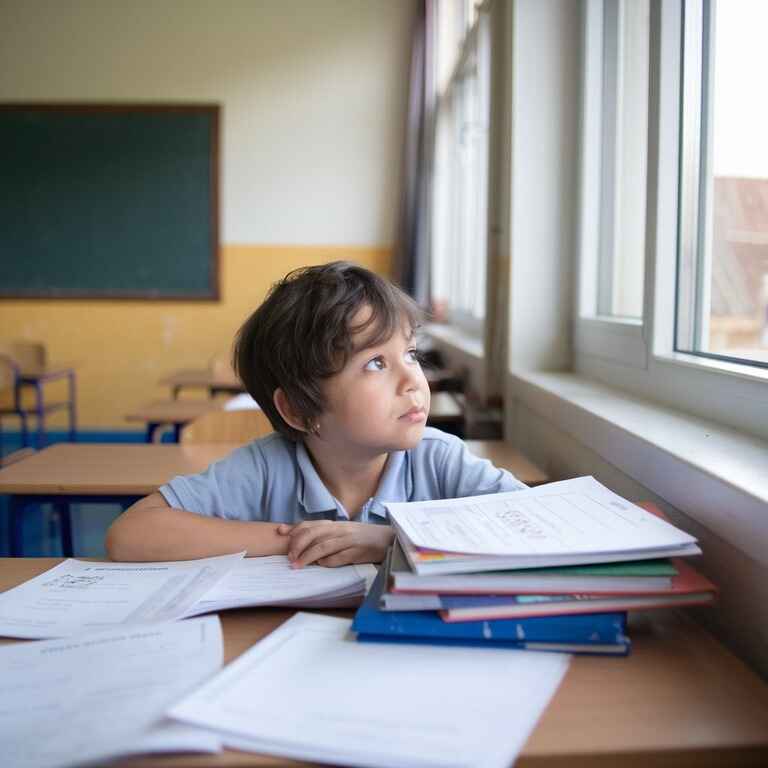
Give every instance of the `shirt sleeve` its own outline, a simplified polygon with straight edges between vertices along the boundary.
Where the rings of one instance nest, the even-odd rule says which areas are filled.
[[[526,489],[528,487],[507,470],[495,466],[487,459],[478,457],[470,452],[463,440],[456,437],[446,435],[445,450],[442,460],[443,464],[442,470],[443,498],[456,498]]]
[[[226,519],[260,521],[264,519],[264,507],[263,500],[265,484],[264,464],[259,452],[251,445],[241,447],[222,459],[213,463],[201,473],[175,477],[166,484],[160,487],[159,491],[171,507],[211,517]]]

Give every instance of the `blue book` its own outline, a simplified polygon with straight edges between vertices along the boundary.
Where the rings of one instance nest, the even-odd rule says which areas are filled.
[[[564,646],[571,646],[570,650],[603,653],[626,654],[630,642],[626,634],[626,612],[621,612],[482,621],[445,623],[435,611],[381,611],[378,607],[380,598],[385,586],[385,573],[382,567],[363,604],[356,613],[352,626],[361,641],[416,642],[514,647],[520,648],[543,644],[554,646],[540,650],[565,650]]]

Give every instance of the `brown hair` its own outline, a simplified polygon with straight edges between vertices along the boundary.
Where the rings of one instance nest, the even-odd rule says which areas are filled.
[[[273,285],[264,301],[245,322],[236,336],[234,352],[234,367],[248,391],[261,407],[275,429],[294,441],[302,440],[304,434],[285,422],[274,405],[273,396],[276,389],[281,388],[295,411],[300,414],[309,429],[324,408],[321,386],[322,380],[340,372],[357,349],[353,337],[365,332],[365,346],[374,346],[389,339],[405,323],[414,331],[421,323],[422,313],[417,304],[393,283],[356,264],[338,261],[322,265],[296,269]],[[366,305],[373,310],[364,322],[351,326],[351,319]]]

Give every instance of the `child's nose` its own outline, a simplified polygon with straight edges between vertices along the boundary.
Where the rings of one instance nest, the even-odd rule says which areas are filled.
[[[404,391],[409,392],[419,388],[420,380],[420,368],[416,365],[411,365],[403,364],[401,378],[401,387]]]

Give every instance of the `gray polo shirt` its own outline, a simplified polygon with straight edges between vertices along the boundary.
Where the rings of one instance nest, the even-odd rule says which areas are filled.
[[[158,489],[170,506],[206,515],[235,520],[297,523],[315,519],[348,520],[349,514],[322,482],[303,444],[291,442],[276,432],[240,448],[196,475],[178,476]],[[414,449],[390,453],[375,496],[365,504],[356,520],[362,522],[387,523],[387,513],[383,503],[454,498],[522,489],[526,487],[511,474],[470,453],[461,439],[433,428],[426,428],[422,439]]]

